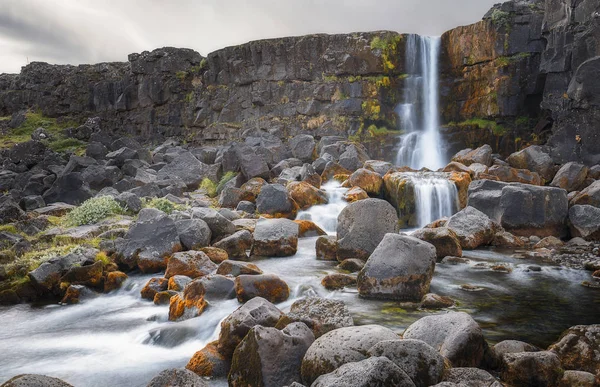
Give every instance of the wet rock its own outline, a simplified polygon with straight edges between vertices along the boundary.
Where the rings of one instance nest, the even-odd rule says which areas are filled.
[[[483,359],[484,353],[487,346],[480,327],[469,315],[463,312],[453,312],[451,313],[429,316],[424,317],[418,320],[407,328],[403,335],[404,339],[411,339],[422,340],[440,352],[440,354],[448,359],[454,367],[475,367],[479,365]]]
[[[394,233],[397,229],[398,218],[395,210],[388,202],[378,199],[367,199],[352,203],[343,209],[338,217],[337,233],[338,243],[337,257],[339,261],[348,258],[354,258],[367,259],[381,241],[386,233]]]
[[[147,386],[148,387],[172,387],[176,386],[195,387],[207,387],[208,383],[203,379],[201,377],[190,371],[185,369],[169,369],[162,372],[151,380]]]
[[[200,251],[204,252],[209,258],[213,263],[219,264],[228,259],[228,255],[226,251],[215,247],[205,247],[200,249]]]
[[[596,375],[600,375],[600,325],[579,325],[571,327],[563,333],[558,341],[550,346],[548,350],[557,354],[562,364],[565,369],[572,369],[589,372]]]
[[[328,199],[326,193],[323,191],[306,182],[297,182],[295,181],[288,184],[287,188],[292,199],[296,202],[300,209],[305,210],[315,205],[319,205],[328,203]]]
[[[106,274],[106,277],[104,281],[104,292],[107,293],[119,289],[128,278],[127,274],[120,271],[114,271]]]
[[[444,370],[444,358],[433,348],[423,341],[407,339],[403,340],[396,340],[379,342],[369,349],[368,354],[373,357],[384,357],[390,360],[406,373],[412,381],[416,387],[426,387],[436,384],[441,381]]]
[[[539,249],[543,248],[552,249],[556,249],[561,247],[565,244],[561,240],[555,237],[551,236],[542,239],[534,245],[533,249]]]
[[[600,207],[596,207],[588,205],[574,205],[569,210],[569,227],[571,231],[571,235],[575,237],[581,237],[587,240],[600,240]]]
[[[268,301],[261,297],[257,297],[250,300],[231,314],[221,322],[221,329],[219,334],[218,347],[218,351],[226,358],[230,358],[233,354],[236,347],[242,340],[253,326],[259,325],[265,327],[274,327],[283,315],[283,314],[278,308]]]
[[[380,195],[383,184],[383,180],[381,176],[377,173],[367,169],[361,168],[350,175],[348,179],[346,184],[350,187],[358,187],[365,191],[367,194]]]
[[[509,248],[521,248],[525,247],[525,243],[521,237],[517,237],[510,233],[506,231],[499,231],[495,234],[491,244],[494,246]]]
[[[339,164],[332,161],[329,161],[326,165],[321,175],[322,181],[323,183],[328,181],[333,180],[334,176],[339,175],[351,175],[352,172]]]
[[[289,324],[282,331],[275,328],[256,326],[251,329],[246,336],[236,348],[233,356],[231,369],[228,379],[230,386],[245,386],[249,385],[278,387],[301,380],[300,369],[304,355],[314,340],[314,335],[304,323],[297,322]]]
[[[564,189],[568,192],[577,191],[582,188],[588,174],[589,168],[585,165],[574,162],[569,162],[562,166],[558,171],[550,184],[552,186]]]
[[[268,215],[275,218],[288,218],[293,219],[296,215],[298,210],[298,206],[293,200],[285,187],[279,184],[268,184],[263,186],[256,200],[257,209],[258,213]]]
[[[511,353],[503,355],[502,358],[504,364],[501,376],[502,380],[510,385],[529,386],[555,386],[562,376],[563,372],[559,358],[556,354],[548,351],[541,351],[539,352],[533,352]]]
[[[290,220],[286,219],[260,219],[257,224],[254,233],[254,243],[251,252],[251,256],[256,257],[284,257],[296,254],[298,242],[298,233],[299,229],[297,224]]]
[[[337,267],[341,269],[352,273],[357,272],[358,272],[364,267],[365,263],[364,261],[358,259],[348,258],[350,259],[346,259],[340,263]]]
[[[60,282],[68,283],[74,285],[84,285],[94,287],[100,285],[102,281],[102,277],[104,266],[102,262],[98,261],[90,265],[78,266],[71,267],[61,278]]]
[[[193,279],[189,277],[184,275],[174,275],[168,279],[168,290],[179,292],[183,291],[186,285],[190,283]]]
[[[141,290],[141,297],[149,300],[153,300],[156,294],[156,293],[167,290],[168,286],[168,280],[165,278],[151,278]]]
[[[480,246],[490,244],[494,237],[495,233],[499,230],[499,226],[490,219],[487,215],[473,207],[469,206],[452,216],[447,222],[446,227],[454,232],[457,236],[463,249],[474,249]]]
[[[42,375],[30,374],[23,374],[14,377],[2,384],[2,387],[74,387],[60,379]]]
[[[181,243],[184,248],[188,250],[193,250],[208,246],[210,244],[212,233],[207,223],[200,219],[184,219],[182,220],[178,220],[175,224],[179,237]]]
[[[457,368],[452,368],[447,371],[444,377],[444,381],[448,383],[454,383],[459,386],[475,386],[498,387],[502,387],[503,385],[496,378],[486,371],[478,368],[465,367],[463,368],[459,367]]]
[[[203,252],[190,250],[191,251],[175,253],[168,261],[165,276],[168,279],[176,275],[181,275],[193,278],[204,276],[216,271],[217,265],[211,261],[207,255]]]
[[[421,303],[421,307],[427,309],[439,309],[448,308],[454,306],[455,302],[450,298],[445,296],[441,296],[433,293],[429,293],[422,297]]]
[[[553,178],[556,172],[551,156],[543,150],[541,146],[534,145],[512,154],[507,158],[507,162],[514,168],[521,169],[527,169],[536,172],[547,181],[551,181]]]
[[[213,245],[214,247],[219,248],[227,252],[229,259],[238,260],[248,260],[247,250],[250,250],[253,244],[253,234],[246,230],[242,230],[222,239],[218,242]]]
[[[235,283],[235,290],[238,301],[242,303],[256,297],[261,297],[273,303],[279,303],[288,299],[290,291],[289,287],[285,281],[281,280],[278,276],[271,274],[247,275],[242,275],[236,276]]]
[[[360,387],[383,386],[404,386],[409,387],[415,385],[408,376],[395,364],[385,357],[373,357],[361,361],[344,364],[333,372],[321,376],[310,386],[315,387]]]
[[[315,223],[309,220],[294,220],[294,223],[298,224],[299,230],[299,237],[302,238],[321,236],[327,235],[328,234]]]
[[[333,261],[337,260],[337,238],[334,236],[320,236],[316,241],[315,247],[316,249],[316,257],[318,260]]]
[[[342,301],[317,297],[308,297],[294,302],[291,307],[290,312],[279,322],[278,328],[283,321],[286,325],[292,322],[301,322],[307,325],[312,331],[317,338],[328,332],[340,328],[354,325],[353,319],[347,307]]]
[[[156,294],[153,300],[153,301],[155,305],[170,305],[170,302],[171,298],[178,295],[178,292],[173,290],[165,290],[167,291],[163,291],[156,293]]]
[[[419,302],[428,291],[435,267],[436,257],[436,251],[433,245],[413,237],[391,233],[386,235],[371,255],[358,275],[357,287],[360,295],[369,298],[376,298]]]
[[[358,187],[353,187],[346,191],[343,195],[343,199],[348,202],[353,202],[369,198],[368,194],[362,189]]]
[[[169,313],[169,321],[175,321],[185,319],[193,318],[201,315],[208,305],[204,297],[206,290],[203,283],[200,281],[191,281],[185,288],[182,294],[177,294],[170,298]]]
[[[398,340],[399,336],[389,329],[378,325],[363,325],[365,326],[349,327],[340,328],[327,333],[315,340],[308,350],[302,362],[302,379],[306,384],[311,385],[319,376],[327,374],[334,371],[344,364],[361,361],[367,358],[367,351],[379,342],[387,340]]]
[[[440,260],[447,256],[453,256],[462,257],[462,248],[457,235],[450,229],[446,227],[440,227],[438,228],[423,228],[412,233],[411,236],[427,242],[433,245],[436,250],[436,257]]]
[[[235,298],[234,280],[230,277],[216,274],[211,274],[197,279],[197,281],[201,282],[205,289],[205,293],[204,297],[209,301],[213,300],[228,299]]]
[[[211,233],[213,239],[218,238],[232,234],[236,232],[237,230],[234,224],[228,219],[215,210],[211,208],[194,208],[192,212],[192,219],[200,219],[204,221],[209,226]]]
[[[132,268],[136,265],[145,273],[157,272],[166,269],[169,256],[173,253],[181,250],[181,244],[178,232],[175,223],[171,218],[161,211],[151,208],[146,208],[140,211],[137,221],[131,226],[124,239],[124,243],[118,247],[119,258],[120,262]]]
[[[231,365],[230,359],[228,359],[219,352],[217,348],[218,342],[215,341],[208,344],[201,350],[195,353],[186,366],[187,369],[193,372],[198,376],[218,378],[225,377],[228,375]]]
[[[61,279],[68,271],[78,267],[93,265],[98,250],[94,249],[85,249],[83,250],[76,250],[68,254],[51,259],[43,263],[38,267],[27,274],[31,283],[37,290],[39,294],[46,296],[53,293],[59,295],[61,294],[59,287]]]
[[[92,297],[93,292],[88,288],[82,285],[70,285],[67,289],[61,301],[61,304],[78,304],[81,300],[81,298],[87,295]]]
[[[333,273],[335,274],[330,274],[324,277],[321,282],[322,286],[329,290],[335,290],[342,289],[348,286],[355,286],[357,283],[357,278],[354,276],[345,274]]]
[[[488,167],[492,165],[492,147],[486,144],[476,149],[468,149],[462,150],[452,157],[452,161],[468,166],[474,163],[482,164],[488,166]]]
[[[500,342],[493,346],[493,351],[496,355],[501,357],[505,354],[513,353],[530,352],[535,352],[540,351],[540,349],[530,344],[521,341],[515,340],[505,340]]]
[[[230,275],[236,277],[243,274],[246,275],[256,275],[264,273],[257,266],[251,263],[245,262],[235,261],[229,260],[225,260],[220,263],[218,268],[215,274],[226,275]]]

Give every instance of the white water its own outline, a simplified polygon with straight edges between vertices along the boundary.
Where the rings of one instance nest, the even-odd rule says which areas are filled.
[[[343,200],[343,196],[347,189],[341,187],[336,181],[327,183],[321,188],[325,189],[328,194],[328,204],[322,205],[314,206],[305,211],[298,212],[297,219],[302,220],[311,220],[320,226],[325,231],[330,234],[336,234],[337,218],[342,209],[349,203]]]
[[[411,174],[411,180],[414,186],[417,222],[418,227],[420,228],[438,219],[451,216],[457,211],[459,206],[458,199],[458,192],[454,183],[448,180],[447,175],[440,173],[420,173],[418,174]]]
[[[397,108],[401,124],[400,128],[405,134],[400,137],[400,148],[397,154],[396,164],[400,166],[407,166],[414,169],[427,168],[431,170],[442,168],[445,164],[439,128],[439,71],[438,64],[441,38],[437,37],[424,37],[417,35],[410,35],[407,40],[406,49],[406,71],[408,75],[405,81],[404,100]]]

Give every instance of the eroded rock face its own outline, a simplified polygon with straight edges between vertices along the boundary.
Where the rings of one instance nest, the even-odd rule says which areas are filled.
[[[432,278],[436,260],[436,250],[434,246],[419,239],[410,236],[388,233],[370,256],[358,276],[357,283],[359,294],[364,297],[409,301],[419,302],[424,295],[429,291],[429,285]]]

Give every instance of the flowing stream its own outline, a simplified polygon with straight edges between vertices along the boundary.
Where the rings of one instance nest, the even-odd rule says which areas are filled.
[[[41,373],[61,378],[76,386],[145,386],[151,378],[167,367],[184,367],[195,351],[218,337],[219,322],[239,306],[237,300],[217,301],[200,317],[176,323],[167,321],[168,308],[140,299],[140,289],[151,276],[133,275],[121,290],[84,301],[80,304],[68,306],[51,305],[40,307],[21,305],[0,308],[0,349],[0,384],[19,373]],[[455,265],[437,264],[430,291],[452,297],[460,303],[457,309],[469,312],[481,325],[488,340],[495,342],[505,339],[518,339],[544,346],[556,340],[561,332],[572,325],[597,323],[600,319],[600,292],[580,286],[580,282],[589,278],[589,273],[511,257],[511,253],[489,250],[465,251],[469,264]],[[264,272],[277,274],[289,284],[292,291],[289,300],[279,305],[284,311],[297,299],[308,294],[343,300],[348,306],[357,324],[375,323],[384,325],[400,333],[409,325],[422,316],[441,312],[402,309],[400,303],[359,299],[355,289],[329,292],[319,284],[324,275],[338,271],[334,263],[315,260],[315,238],[302,238],[297,253],[294,257],[265,259],[255,262]],[[302,218],[311,218],[331,234],[335,233],[337,215],[345,205],[341,198],[344,189],[331,185],[325,187],[330,197],[330,204],[314,207],[298,215]],[[507,273],[493,271],[489,268],[500,263],[513,272]],[[461,289],[462,283],[474,286],[478,291],[467,292]],[[210,385],[227,385],[225,380],[215,380]],[[530,265],[539,265],[540,271],[529,270]]]

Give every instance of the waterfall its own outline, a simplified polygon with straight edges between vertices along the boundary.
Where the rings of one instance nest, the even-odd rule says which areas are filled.
[[[416,214],[416,218],[418,227],[423,227],[432,222],[443,217],[448,217],[454,214],[458,209],[458,192],[455,185],[445,174],[431,173],[410,174],[410,179],[414,188]]]
[[[397,108],[401,129],[404,133],[400,139],[400,147],[396,159],[396,164],[400,166],[407,166],[416,169],[427,168],[433,170],[437,170],[445,165],[439,129],[439,72],[438,63],[441,39],[437,37],[424,37],[417,35],[410,35],[407,39],[405,65],[408,76],[405,80],[404,100]]]

